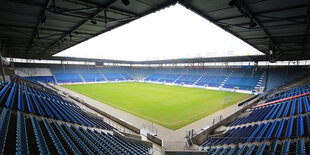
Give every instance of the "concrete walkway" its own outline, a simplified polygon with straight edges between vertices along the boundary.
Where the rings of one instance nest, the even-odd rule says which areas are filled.
[[[180,145],[185,146],[185,139],[186,131],[189,131],[193,129],[196,131],[198,131],[205,127],[212,126],[212,122],[214,118],[219,118],[220,114],[224,118],[229,117],[227,116],[231,115],[242,108],[242,106],[240,107],[236,104],[233,105],[228,107],[224,109],[210,115],[198,121],[192,123],[186,126],[175,131],[166,128],[154,123],[154,128],[158,129],[157,130],[157,137],[161,138],[164,142],[169,143],[173,143],[177,145],[179,144]],[[112,115],[115,117],[117,117],[129,122],[138,128],[143,129],[143,125],[147,124],[147,125],[151,126],[152,122],[148,121],[136,116],[113,107],[102,103],[93,99],[65,88],[55,85],[59,90],[61,90],[65,91],[74,96],[78,96],[87,103],[98,108],[99,109]]]

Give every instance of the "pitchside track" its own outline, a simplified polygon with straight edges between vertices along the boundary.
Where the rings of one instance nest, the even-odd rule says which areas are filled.
[[[237,93],[221,91],[203,89],[172,86],[156,84],[129,82],[124,83],[116,83],[94,84],[68,85],[62,85],[66,88],[94,99],[101,102],[117,108],[135,115],[173,130],[178,129],[218,111],[252,96],[248,94]],[[233,96],[230,102],[223,104],[224,99],[228,96]]]

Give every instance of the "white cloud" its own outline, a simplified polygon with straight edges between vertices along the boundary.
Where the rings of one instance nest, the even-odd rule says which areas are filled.
[[[77,57],[96,58],[122,60],[132,60],[136,61],[149,60],[174,59],[183,58],[206,57],[220,56],[251,55],[257,55],[262,53],[239,39],[230,34],[196,14],[180,5],[177,4],[158,12],[151,14],[125,25],[103,34],[82,43],[57,54],[57,56],[68,56]]]

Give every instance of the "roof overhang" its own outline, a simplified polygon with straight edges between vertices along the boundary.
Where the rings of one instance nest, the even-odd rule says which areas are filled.
[[[174,4],[178,2],[185,7],[193,11],[199,15],[246,42],[267,55],[267,56],[254,57],[259,61],[261,57],[265,60],[301,60],[310,58],[310,34],[309,30],[310,24],[310,2],[305,0],[227,0],[130,0],[127,6],[119,0],[10,0],[4,0],[0,2],[0,40],[3,40],[6,45],[7,49],[3,56],[7,57],[24,58],[51,59],[54,54],[101,34],[128,23],[149,14]],[[166,62],[186,62],[190,60],[184,60],[148,61],[153,63]],[[193,60],[211,61],[218,59],[198,58]],[[273,55],[269,56],[271,50]]]

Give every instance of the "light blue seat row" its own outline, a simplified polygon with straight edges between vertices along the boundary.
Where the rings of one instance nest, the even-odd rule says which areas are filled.
[[[219,155],[222,155],[227,154],[231,147],[229,146],[227,147],[220,152]]]
[[[303,138],[298,140],[297,139],[296,150],[296,154],[299,155],[305,155],[306,154],[305,139]]]
[[[76,132],[79,136],[80,137],[91,147],[92,147],[93,151],[95,151],[96,154],[104,154],[104,152],[100,151],[102,150],[98,148],[97,145],[94,144],[93,141],[89,140],[86,135],[85,135],[79,130],[74,126],[70,127],[72,128],[72,130]]]
[[[214,155],[218,155],[216,154],[220,153],[221,150],[223,150],[223,147],[221,147],[217,149],[211,154]]]
[[[127,154],[127,152],[126,152],[117,146],[113,143],[112,143],[108,140],[107,140],[100,135],[96,130],[94,131],[93,131],[89,129],[86,131],[90,133],[95,137],[102,143],[114,154],[116,153],[117,154]]]
[[[43,122],[48,132],[48,133],[52,140],[59,154],[67,154],[67,153],[63,147],[60,141],[56,135],[54,131],[50,125],[47,121],[48,120],[44,119]]]
[[[109,133],[106,134],[102,132],[100,133],[104,135],[108,138],[114,142],[118,143],[116,144],[122,144],[118,146],[122,148],[127,148],[131,150],[134,154],[140,154],[144,155],[145,154],[150,154],[148,153],[150,148],[151,147],[149,147],[145,145],[133,143],[125,142],[121,140],[115,136],[114,136]]]
[[[22,154],[26,155],[29,154],[28,144],[27,135],[27,131],[26,127],[25,118],[24,114],[18,111],[17,114],[17,129],[16,134],[17,132],[16,141],[16,153],[18,154]]]
[[[7,138],[7,134],[10,121],[11,115],[11,111],[5,108],[4,108],[1,114],[0,123],[0,154],[3,154],[4,153],[5,143]]]
[[[233,155],[237,150],[237,146],[236,146],[228,152],[227,155]]]
[[[237,155],[241,155],[244,154],[245,151],[247,147],[248,146],[244,145],[237,151]]]
[[[103,133],[99,133],[96,129],[95,131],[95,134],[99,136],[105,141],[111,145],[115,146],[114,147],[119,149],[122,153],[127,154],[127,153],[130,154],[134,154],[130,149],[126,147],[121,147],[123,146],[120,142],[116,141],[111,140],[113,139],[108,138],[108,137],[105,133],[101,132]]]
[[[257,152],[256,151],[256,155],[261,155],[265,153],[264,151],[267,144],[266,143],[262,143],[259,148]]]
[[[80,152],[85,152],[87,154],[94,154],[88,147],[79,137],[79,136],[72,131],[66,124],[63,124],[64,129],[66,129],[71,138],[75,140],[73,141],[76,141],[78,145],[79,145],[81,150],[84,150]]]
[[[282,155],[288,155],[290,150],[290,146],[291,140],[288,140],[284,142],[282,147],[281,154]]]
[[[110,154],[110,155],[115,154],[119,154],[121,153],[112,147],[110,147],[109,146],[107,143],[99,138],[98,137],[97,135],[93,134],[93,135],[88,132],[89,131],[92,133],[94,133],[91,130],[86,131],[84,128],[80,127],[79,129],[88,137],[89,137],[90,140],[95,142],[96,145],[100,147],[100,148],[104,150],[105,154]],[[108,147],[111,149],[111,151],[107,148]],[[112,152],[113,150],[113,154]],[[101,143],[102,142],[104,143]]]
[[[63,138],[64,140],[65,138],[65,143],[69,145],[71,150],[74,154],[81,154],[81,152],[79,150],[71,140],[69,137],[60,126],[56,121],[54,122],[53,123],[58,131],[61,135]]]
[[[270,152],[268,152],[272,155],[279,154],[276,152],[278,145],[278,141],[274,141],[271,145],[270,148]]]
[[[36,140],[38,145],[39,150],[41,154],[50,154],[49,150],[44,138],[43,134],[39,125],[35,117],[32,116],[31,119],[32,124],[35,135]]]
[[[246,155],[251,155],[254,150],[256,146],[256,144],[252,144],[249,148],[247,152],[246,151]]]

